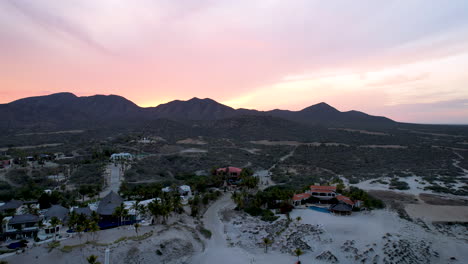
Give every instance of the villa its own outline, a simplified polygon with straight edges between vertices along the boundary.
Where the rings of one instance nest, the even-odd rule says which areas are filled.
[[[311,185],[309,191],[306,192],[310,194],[310,195],[321,200],[329,200],[335,198],[337,194],[336,193],[336,186],[327,186]]]

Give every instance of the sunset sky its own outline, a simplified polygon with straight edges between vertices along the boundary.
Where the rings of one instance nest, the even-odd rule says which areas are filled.
[[[67,91],[82,96],[98,94],[115,94],[123,96],[141,106],[153,106],[176,99],[204,98],[208,97],[235,108],[253,108],[261,110],[282,109],[299,110],[315,103],[326,102],[342,111],[354,109],[377,115],[383,115],[399,121],[425,123],[468,123],[468,0],[407,0],[391,1],[361,0],[357,1],[271,0],[246,1],[218,0],[155,1],[145,0],[28,0],[2,0],[0,4],[0,103],[6,103],[20,98]]]

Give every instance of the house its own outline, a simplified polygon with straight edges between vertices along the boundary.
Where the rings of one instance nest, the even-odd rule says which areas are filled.
[[[0,160],[0,169],[9,167],[11,165],[11,161],[10,159],[6,159],[4,160]]]
[[[90,207],[84,207],[80,208],[72,208],[72,212],[74,212],[78,215],[85,215],[87,217],[91,217],[92,213],[92,209],[91,211]]]
[[[17,215],[13,216],[5,217],[3,221],[3,226],[4,236],[10,238],[15,239],[19,238],[34,237],[35,234],[37,234],[39,229],[38,224],[40,220],[39,216],[34,215],[30,214],[24,214],[22,215]]]
[[[311,185],[309,191],[306,192],[310,194],[310,195],[321,200],[330,200],[336,197],[336,186],[325,186],[315,185]]]
[[[336,198],[339,202],[347,204],[351,206],[352,207],[354,207],[355,203],[356,202],[353,202],[350,198],[343,195],[337,195]]]
[[[66,208],[60,205],[52,205],[44,214],[44,220],[48,221],[54,217],[55,217],[63,223],[65,223],[68,217],[69,209]]]
[[[219,168],[216,170],[216,174],[219,176],[223,176],[226,175],[229,177],[240,177],[242,169],[241,168],[233,167],[228,167],[224,168]]]
[[[0,206],[0,213],[8,215],[13,215],[17,213],[22,206],[24,202],[23,201],[15,200],[11,200]]]
[[[69,209],[66,208],[60,205],[54,205],[48,209],[44,214],[44,223],[43,221],[44,227],[38,233],[38,235],[39,239],[44,240],[54,236],[52,235],[59,232],[61,227],[64,226],[68,219],[68,217]],[[57,226],[53,227],[51,223],[51,219],[55,217],[56,217],[60,222],[61,223]]]
[[[344,203],[340,203],[336,204],[332,204],[329,209],[332,213],[340,215],[351,215],[352,210],[352,206],[348,204]]]
[[[307,193],[303,193],[299,194],[295,194],[293,197],[293,204],[294,206],[298,206],[302,204],[303,201],[309,199],[311,196],[311,194]]]
[[[162,192],[163,192],[167,193],[172,192],[172,188],[170,187],[164,187],[163,189],[162,187]]]
[[[238,184],[238,182],[239,182],[242,170],[241,168],[233,167],[228,167],[224,168],[218,168],[215,172],[216,175],[221,176],[227,176],[227,182],[230,184]]]
[[[191,196],[191,190],[190,186],[186,185],[181,185],[180,187],[179,185],[178,191],[179,189],[179,194],[182,196]]]
[[[101,229],[113,227],[118,226],[120,222],[118,217],[114,216],[115,209],[123,204],[124,200],[118,194],[112,191],[100,201],[96,212],[100,215],[100,220],[99,225]]]
[[[115,153],[111,155],[110,158],[111,161],[128,160],[132,160],[134,156],[129,153]]]

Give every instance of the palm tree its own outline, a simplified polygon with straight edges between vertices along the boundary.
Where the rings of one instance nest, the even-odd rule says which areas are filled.
[[[303,252],[300,248],[296,248],[294,251],[294,253],[297,257],[298,258],[298,262],[300,261],[300,257],[303,253]]]
[[[78,223],[76,227],[76,232],[78,232],[79,240],[80,238],[80,242],[81,244],[82,233],[85,231],[86,227],[85,223]]]
[[[158,200],[154,200],[154,201],[148,204],[148,209],[157,221],[158,218],[161,214],[161,205],[159,201]]]
[[[268,251],[268,246],[270,246],[273,242],[272,240],[267,237],[263,238],[263,243],[265,246],[265,253],[269,252]]]
[[[99,214],[95,211],[92,211],[91,216],[91,221],[93,221],[97,223],[99,222],[100,218]]]
[[[183,207],[182,205],[180,196],[177,194],[178,195],[174,195],[172,199],[172,207],[173,211],[179,214],[183,212]]]
[[[78,216],[76,212],[74,211],[73,211],[69,214],[68,223],[68,227],[71,229],[75,229],[76,226],[78,221]]]
[[[123,202],[121,205],[116,207],[114,211],[113,216],[118,218],[118,225],[119,227],[123,216],[126,215],[128,215],[128,211],[125,208]]]
[[[139,223],[135,223],[134,225],[137,236],[138,236],[138,230],[140,226],[140,224]]]
[[[91,256],[87,257],[87,260],[89,264],[101,264],[101,262],[98,262],[98,257],[94,255],[89,255]]]
[[[57,226],[61,224],[61,221],[55,216],[50,219],[50,224],[54,230],[54,242],[56,239]]]
[[[90,221],[88,225],[88,230],[92,232],[93,236],[93,241],[95,238],[96,232],[100,230],[98,223],[94,221]]]
[[[39,211],[37,207],[32,205],[33,204],[27,204],[25,208],[22,209],[22,213],[24,214],[28,214],[37,215],[39,214]]]

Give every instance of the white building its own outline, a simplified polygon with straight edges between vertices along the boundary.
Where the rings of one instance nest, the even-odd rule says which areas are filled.
[[[132,160],[134,156],[129,153],[115,153],[111,155],[110,160],[114,161],[123,160]]]

